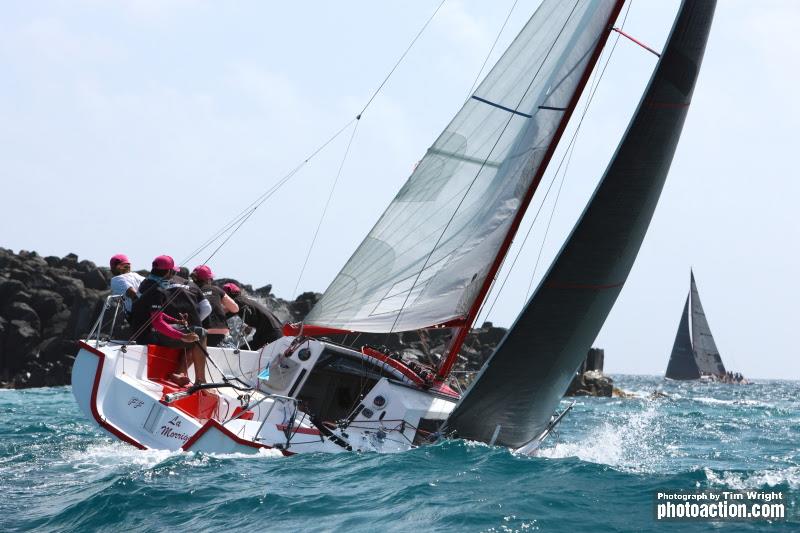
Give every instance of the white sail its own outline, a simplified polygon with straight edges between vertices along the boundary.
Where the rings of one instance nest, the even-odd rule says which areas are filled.
[[[500,60],[425,155],[396,197],[307,317],[305,324],[366,332],[402,331],[424,328],[464,318],[477,297],[518,213],[550,147],[560,134],[560,124],[590,62],[590,57],[607,25],[616,3],[611,0],[545,0]]]

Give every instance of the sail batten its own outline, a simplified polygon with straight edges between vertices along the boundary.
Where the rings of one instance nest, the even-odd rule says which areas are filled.
[[[511,45],[419,163],[404,186],[305,320],[306,324],[367,332],[404,331],[429,327],[459,317],[469,317],[520,210],[526,206],[528,192],[562,130],[563,112],[553,112],[553,108],[569,108],[586,70],[591,68],[590,58],[609,23],[610,16],[622,3],[614,0],[563,2],[559,0],[545,0]]]
[[[611,162],[582,215],[526,306],[445,424],[460,437],[519,448],[542,435],[572,377],[597,336],[630,271],[652,217],[678,143],[705,48],[715,7],[712,0],[684,0],[664,50],[645,93]],[[657,107],[648,105],[649,100],[671,104]]]

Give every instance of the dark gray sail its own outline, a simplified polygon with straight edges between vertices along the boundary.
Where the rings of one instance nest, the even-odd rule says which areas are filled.
[[[690,336],[689,321],[689,296],[687,293],[687,297],[677,332],[666,372],[665,377],[676,380],[692,380],[700,378],[700,371],[696,362]]]
[[[652,217],[672,160],[688,109],[713,17],[715,2],[707,0],[684,0],[665,49],[623,140],[584,212],[548,272],[520,315],[447,422],[447,428],[463,438],[515,447],[523,446],[543,432],[576,369],[591,346],[626,280]]]
[[[690,284],[691,304],[692,341],[696,363],[701,374],[722,377],[726,372],[714,340],[700,300],[694,276],[692,271]]]

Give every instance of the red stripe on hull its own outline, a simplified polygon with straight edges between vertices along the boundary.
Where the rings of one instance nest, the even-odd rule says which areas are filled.
[[[199,429],[195,433],[181,448],[183,451],[190,451],[190,449],[209,429],[214,428],[236,443],[245,446],[256,448],[273,449],[273,447],[266,445],[243,439],[232,432],[215,420],[211,419]],[[295,455],[294,453],[281,449],[280,452],[285,456]]]
[[[99,359],[91,394],[90,403],[91,410],[96,422],[103,428],[114,435],[121,440],[139,449],[147,449],[147,447],[114,426],[104,419],[100,414],[97,405],[97,395],[100,381],[105,360],[105,354],[99,350],[82,341],[79,341],[79,347],[97,356]]]

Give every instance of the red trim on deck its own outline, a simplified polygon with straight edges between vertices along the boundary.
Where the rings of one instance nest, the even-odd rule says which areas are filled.
[[[286,431],[287,429],[291,429],[293,433],[301,434],[316,435],[318,436],[322,434],[318,429],[314,428],[307,428],[303,427],[291,428],[286,424],[276,424],[276,428],[281,431]]]
[[[210,428],[215,428],[221,432],[227,437],[238,444],[254,448],[258,448],[273,449],[273,447],[266,445],[243,439],[232,432],[215,420],[210,419],[189,438],[184,445],[180,448],[185,451],[190,451],[190,449]],[[294,453],[286,450],[280,450],[284,456],[294,455]]]
[[[79,347],[99,357],[99,359],[90,399],[90,405],[93,416],[98,424],[121,440],[128,443],[139,449],[147,449],[147,447],[114,426],[104,419],[100,414],[97,405],[97,395],[100,381],[105,360],[105,354],[99,350],[82,341],[78,341]]]
[[[470,308],[465,325],[457,332],[452,341],[446,357],[437,371],[436,375],[438,380],[442,381],[448,376],[455,362],[461,347],[481,308],[483,302],[506,255],[522,221],[534,194],[539,185],[567,125],[588,81],[612,29],[614,20],[619,16],[624,0],[617,0],[615,5],[611,12],[605,30],[598,36],[598,41],[580,80],[548,147],[514,218],[506,236],[491,267],[486,276],[480,291]]]
[[[385,364],[397,370],[417,385],[423,386],[425,385],[425,381],[403,363],[396,360],[371,347],[365,346],[360,349],[363,355],[376,359]]]
[[[445,395],[450,396],[456,399],[460,399],[458,392],[453,389],[445,383],[440,381],[436,381],[431,385],[429,390]]]

